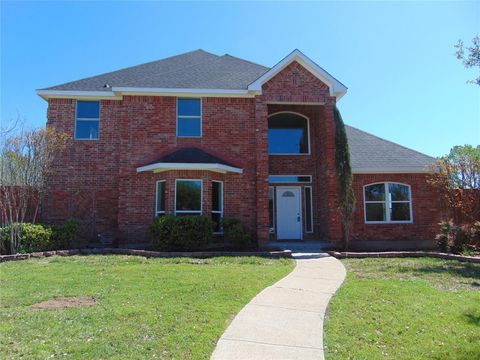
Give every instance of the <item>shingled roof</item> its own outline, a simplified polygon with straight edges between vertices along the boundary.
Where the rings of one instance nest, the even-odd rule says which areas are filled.
[[[243,170],[230,162],[196,147],[185,147],[162,156],[154,161],[137,168],[137,172],[152,171],[163,171],[175,169],[206,170],[215,171],[225,173],[227,172],[242,173]]]
[[[435,158],[429,156],[384,139],[350,126],[346,125],[347,136],[350,150],[352,169],[354,173],[394,173],[417,172],[425,172],[435,162]]]
[[[115,71],[51,87],[41,90],[98,91],[111,91],[111,87],[152,88],[209,89],[245,89],[258,78],[269,70],[268,68],[227,54],[220,56],[201,50],[197,50],[179,55]]]

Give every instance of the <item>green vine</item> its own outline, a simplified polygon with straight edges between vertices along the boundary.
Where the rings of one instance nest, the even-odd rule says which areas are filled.
[[[348,141],[345,126],[341,114],[337,107],[334,108],[335,134],[336,158],[336,168],[339,187],[339,208],[341,215],[345,249],[348,250],[350,235],[355,209],[355,205],[356,201],[352,185],[353,178],[352,174]]]

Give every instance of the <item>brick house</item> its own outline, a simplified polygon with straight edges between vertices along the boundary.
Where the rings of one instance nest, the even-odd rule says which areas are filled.
[[[48,126],[71,135],[72,140],[55,167],[42,216],[47,222],[60,222],[70,218],[81,218],[94,234],[140,245],[149,240],[148,227],[154,217],[166,214],[186,215],[205,214],[217,221],[223,217],[238,217],[253,233],[261,246],[273,240],[325,240],[338,243],[343,238],[338,210],[338,191],[335,167],[335,142],[334,106],[348,90],[345,86],[297,49],[273,67],[269,68],[228,55],[219,56],[200,50],[192,52],[36,91],[48,103]],[[347,126],[357,204],[352,243],[364,246],[388,242],[390,247],[416,247],[433,238],[440,215],[438,197],[426,182],[427,166],[434,162],[433,158],[351,127]]]

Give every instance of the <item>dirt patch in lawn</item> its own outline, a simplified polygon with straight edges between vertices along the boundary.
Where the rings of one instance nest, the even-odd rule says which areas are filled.
[[[42,302],[31,305],[31,308],[43,310],[48,309],[60,309],[72,307],[85,307],[92,306],[96,304],[96,300],[92,297],[61,297],[58,298]]]

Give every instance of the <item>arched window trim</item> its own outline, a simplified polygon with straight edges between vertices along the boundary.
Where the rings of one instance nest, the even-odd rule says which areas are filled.
[[[269,153],[269,156],[273,156],[278,155],[283,156],[287,155],[294,156],[300,156],[311,155],[311,148],[310,127],[310,119],[306,115],[293,111],[278,111],[267,116],[267,122],[270,117],[281,114],[292,114],[297,115],[305,119],[306,119],[307,125],[307,132],[308,148],[308,152],[306,153],[275,153],[273,154]]]
[[[364,215],[364,222],[367,224],[409,224],[413,223],[413,206],[411,186],[408,184],[399,182],[391,181],[387,181],[385,182],[376,182],[367,184],[363,186],[363,193]],[[409,202],[410,220],[406,221],[394,221],[390,220],[390,212],[386,210],[388,210],[388,184],[397,184],[402,185],[408,187],[409,193]],[[383,184],[386,191],[385,195],[386,197],[384,202],[386,211],[386,221],[368,221],[367,218],[366,203],[382,203],[382,201],[366,201],[365,191],[367,187],[372,185],[376,185],[378,184]]]

